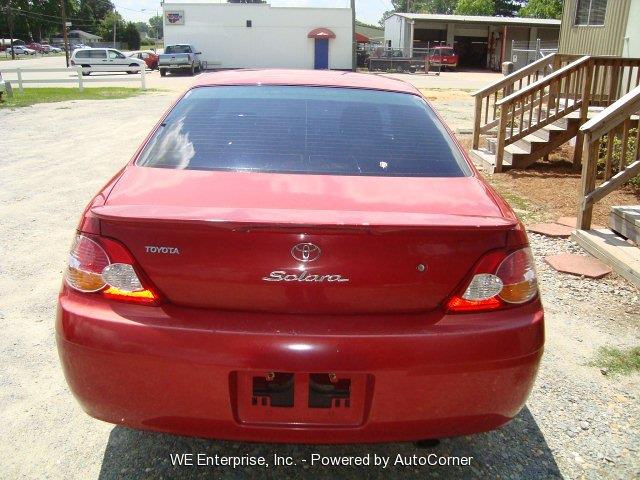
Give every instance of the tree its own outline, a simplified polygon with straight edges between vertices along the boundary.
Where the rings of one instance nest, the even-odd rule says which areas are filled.
[[[420,2],[416,2],[421,4],[418,11],[420,13],[443,14],[453,14],[458,3],[458,0],[424,0]]]
[[[150,27],[149,23],[139,21],[134,23],[137,29],[141,36],[147,36],[150,28]]]
[[[517,13],[523,4],[526,3],[526,0],[495,0],[495,16],[514,17]]]
[[[102,19],[97,29],[98,33],[104,40],[109,41],[113,40],[114,24],[116,28],[116,41],[122,42],[125,41],[125,31],[126,25],[121,15],[117,12],[110,12]]]
[[[163,39],[163,20],[161,16],[157,15],[152,17],[148,20],[150,27],[148,35],[152,38],[156,38]]]
[[[125,27],[124,34],[124,42],[126,42],[129,49],[134,50],[139,50],[141,41],[140,34],[134,22],[127,22]]]
[[[518,13],[518,16],[522,17],[543,18],[560,19],[563,11],[563,0],[529,0],[528,4],[522,7]]]
[[[458,4],[455,10],[455,14],[464,15],[485,15],[490,16],[494,15],[495,11],[495,0],[459,0]]]

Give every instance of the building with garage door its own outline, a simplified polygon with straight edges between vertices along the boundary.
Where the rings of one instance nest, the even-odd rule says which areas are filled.
[[[218,3],[202,0],[187,1],[173,0],[163,3],[164,39],[165,45],[185,43],[192,44],[201,52],[201,60],[207,64],[207,68],[287,68],[310,69],[352,69],[353,53],[353,38],[352,13],[350,8],[323,8],[273,7],[267,4]]]
[[[486,68],[499,71],[503,61],[518,61],[516,52],[512,52],[512,46],[517,45],[523,53],[527,50],[535,50],[536,45],[543,45],[550,50],[557,49],[561,20],[547,19],[428,14],[396,13],[385,19],[385,44],[388,48],[401,49],[405,56],[414,56],[414,49],[430,48],[439,45],[453,46],[459,56],[459,68]],[[529,61],[534,61],[531,52],[526,52]]]

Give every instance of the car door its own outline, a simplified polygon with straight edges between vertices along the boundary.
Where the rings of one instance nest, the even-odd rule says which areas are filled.
[[[91,61],[91,65],[104,66],[109,65],[107,57],[106,49],[93,49],[89,51]]]
[[[107,53],[108,55],[108,60],[110,65],[128,65],[129,63],[126,56],[120,52],[116,50],[109,49]]]

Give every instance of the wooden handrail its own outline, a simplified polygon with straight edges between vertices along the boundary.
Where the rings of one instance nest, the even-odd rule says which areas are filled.
[[[532,92],[546,87],[567,74],[567,72],[575,70],[581,66],[588,63],[591,59],[589,56],[584,56],[565,66],[545,77],[506,97],[497,102],[498,107],[508,103],[512,103],[517,100],[531,95]]]
[[[580,132],[593,138],[599,138],[607,133],[615,126],[619,125],[624,120],[637,113],[639,109],[637,103],[640,99],[640,86],[629,92],[614,103],[606,108],[596,116],[585,123],[580,127]]]
[[[580,199],[577,224],[577,229],[589,229],[591,225],[593,204],[606,196],[640,173],[640,125],[636,114],[640,111],[640,85],[632,90],[583,125],[580,130],[584,137],[584,147]],[[602,154],[602,143],[606,144],[605,157],[604,182],[596,188],[597,166]],[[620,144],[618,166],[618,172],[613,176],[613,153],[618,135]],[[636,129],[635,138],[631,136],[632,128]],[[628,164],[627,158],[631,153],[632,161]],[[628,148],[631,141],[631,149]]]
[[[553,62],[554,57],[559,54],[552,54],[536,61],[523,68],[512,73],[506,76],[502,79],[490,85],[471,94],[472,97],[481,96],[485,96],[493,93],[513,84],[523,78],[524,78],[546,66]]]

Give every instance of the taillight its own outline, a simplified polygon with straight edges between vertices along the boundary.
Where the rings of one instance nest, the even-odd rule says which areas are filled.
[[[106,297],[118,300],[149,304],[156,304],[159,299],[158,295],[145,285],[136,272],[133,258],[124,246],[113,240],[100,237],[94,237],[78,234],[75,238],[71,249],[65,280],[68,286],[80,292],[91,293],[99,292]]]
[[[533,258],[530,248],[526,247],[508,253],[498,252],[492,252],[484,257],[478,264],[470,281],[461,295],[454,295],[447,303],[446,307],[448,312],[473,312],[499,309],[511,305],[523,304],[533,299],[538,293],[537,281]]]

